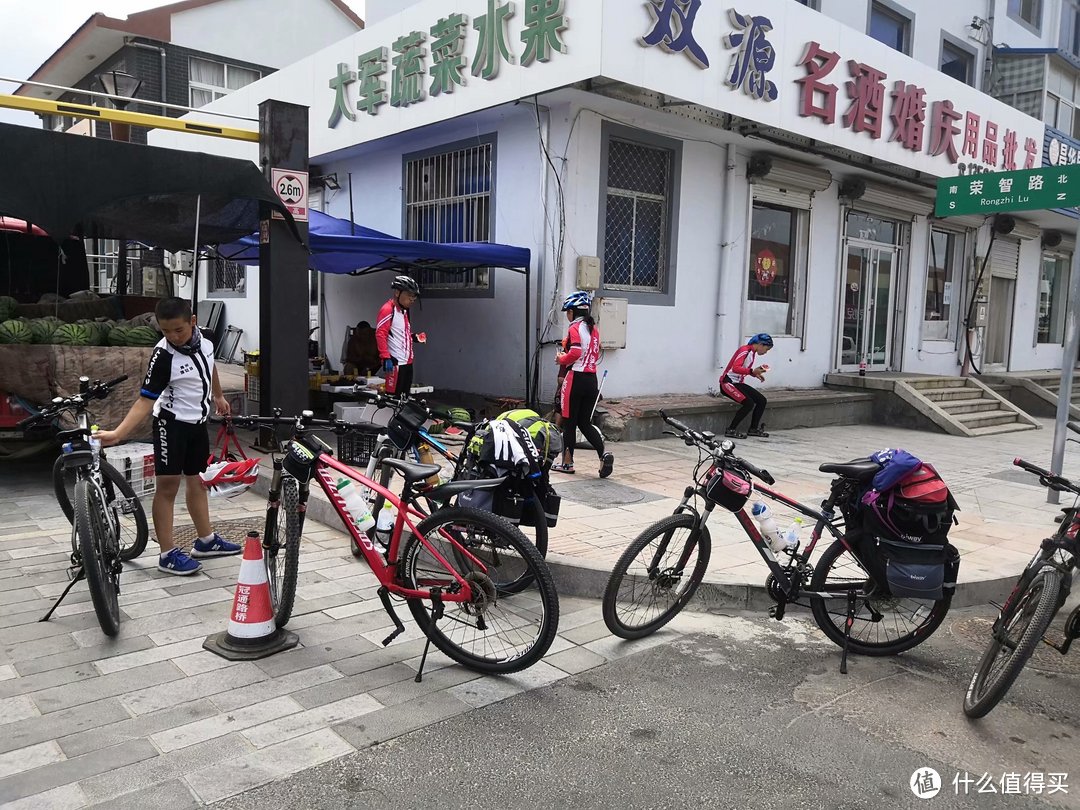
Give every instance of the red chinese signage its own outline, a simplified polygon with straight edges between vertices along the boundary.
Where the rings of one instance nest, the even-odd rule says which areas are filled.
[[[766,287],[772,284],[775,279],[777,271],[777,260],[774,253],[768,249],[764,249],[757,254],[755,262],[755,277],[757,281],[761,286]]]
[[[951,100],[934,100],[930,104],[928,137],[924,137],[927,123],[925,89],[901,80],[895,80],[890,91],[886,86],[887,72],[852,59],[845,63],[850,79],[843,82],[849,104],[841,118],[841,126],[857,133],[867,133],[872,139],[881,139],[886,118],[892,123],[886,140],[899,142],[903,148],[915,152],[925,151],[930,156],[945,155],[954,165],[963,157],[974,161],[958,166],[960,174],[993,171],[1017,170],[1018,135],[1009,127],[1001,134],[997,122],[985,120],[975,112],[960,113]],[[830,126],[835,124],[839,84],[826,81],[841,60],[841,54],[823,49],[817,41],[808,42],[799,65],[805,68],[806,75],[795,80],[801,87],[798,110],[802,117],[817,117]],[[1023,168],[1034,168],[1038,154],[1038,146],[1034,138],[1025,138]],[[959,151],[956,138],[962,134]]]

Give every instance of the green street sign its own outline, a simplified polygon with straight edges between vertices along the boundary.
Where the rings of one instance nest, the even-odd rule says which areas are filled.
[[[1080,163],[1072,165],[996,173],[983,173],[942,179],[938,181],[935,210],[935,216],[942,217],[970,214],[986,214],[1015,211],[1067,208],[1080,205]]]

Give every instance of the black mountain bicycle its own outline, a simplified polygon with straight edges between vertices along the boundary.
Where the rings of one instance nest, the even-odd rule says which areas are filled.
[[[118,600],[122,562],[133,559],[144,551],[148,541],[148,526],[141,502],[121,473],[106,462],[99,443],[92,437],[89,404],[94,400],[106,398],[127,376],[104,383],[80,377],[80,394],[65,398],[57,397],[41,412],[22,421],[18,427],[26,429],[51,423],[67,411],[75,417],[76,428],[58,431],[56,438],[61,444],[62,451],[54,466],[53,479],[57,500],[72,524],[72,551],[68,585],[41,621],[47,621],[77,581],[86,578],[100,626],[107,636],[116,636],[120,622]]]
[[[1065,619],[1063,639],[1057,644],[1047,638],[1047,631],[1070,593],[1073,573],[1080,565],[1080,517],[1078,501],[1065,511],[1065,518],[1053,536],[1042,541],[1038,551],[1020,576],[993,624],[991,641],[971,678],[964,699],[963,708],[967,717],[980,718],[989,713],[1006,694],[1041,641],[1064,655],[1068,653],[1073,641],[1080,638],[1080,605]],[[1041,484],[1054,491],[1071,493],[1080,499],[1080,486],[1065,478],[1017,458],[1014,465],[1038,476]],[[1069,422],[1071,431],[1080,433],[1080,424]]]
[[[841,672],[845,674],[848,651],[869,656],[895,655],[923,643],[941,624],[950,607],[953,590],[947,587],[939,599],[897,598],[891,594],[883,570],[872,557],[872,549],[857,529],[858,497],[882,466],[868,458],[842,464],[821,464],[820,471],[836,476],[819,511],[759,484],[751,485],[751,476],[769,485],[776,483],[770,473],[734,455],[734,442],[717,442],[713,433],[696,431],[660,412],[662,418],[679,432],[664,431],[700,451],[693,486],[688,486],[674,514],[646,528],[619,557],[607,583],[602,604],[604,622],[612,633],[626,639],[642,638],[666,625],[687,605],[705,576],[711,552],[711,537],[706,523],[717,505],[732,512],[770,570],[765,587],[775,603],[769,610],[772,617],[781,621],[788,604],[803,604],[808,599],[816,624],[831,641],[842,647]],[[784,505],[813,520],[814,527],[807,545],[775,553],[744,507],[753,492]],[[809,560],[825,531],[835,538],[814,565]],[[955,586],[955,571],[948,571],[950,585]]]

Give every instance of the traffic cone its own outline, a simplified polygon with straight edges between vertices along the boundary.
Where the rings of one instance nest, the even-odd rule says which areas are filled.
[[[276,626],[259,533],[252,530],[247,536],[227,631],[210,636],[204,641],[203,648],[229,660],[256,660],[296,646],[299,638],[295,634]]]

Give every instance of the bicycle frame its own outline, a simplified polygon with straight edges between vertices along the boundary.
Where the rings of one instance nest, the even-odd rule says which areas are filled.
[[[381,584],[390,592],[405,598],[432,598],[432,591],[407,588],[397,583],[391,569],[396,567],[405,526],[416,537],[453,580],[460,590],[452,592],[440,591],[439,598],[445,602],[470,602],[473,598],[472,587],[417,529],[416,525],[411,518],[423,519],[428,516],[417,509],[406,499],[397,495],[362,473],[330,456],[320,455],[316,464],[314,476],[355,543]],[[347,476],[362,486],[380,495],[398,510],[387,554],[388,564],[366,533],[358,529],[350,515],[335,483],[334,475]],[[444,538],[473,565],[486,572],[487,568],[483,563],[446,532],[442,532]],[[301,513],[305,511],[310,488],[309,482],[299,485],[299,500]],[[441,588],[440,583],[432,583],[432,588]]]

